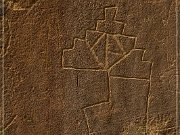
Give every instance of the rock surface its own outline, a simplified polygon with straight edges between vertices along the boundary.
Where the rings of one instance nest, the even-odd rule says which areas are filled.
[[[176,109],[176,50],[175,46],[176,42],[176,25],[175,1],[171,0],[81,0],[5,0],[5,12],[3,15],[1,5],[0,15],[5,17],[4,24],[5,28],[4,37],[4,52],[1,44],[1,56],[0,63],[4,62],[4,66],[0,68],[1,73],[4,71],[4,85],[0,81],[0,85],[5,87],[1,91],[1,104],[1,121],[4,120],[0,128],[0,134],[5,135],[175,135]],[[3,75],[0,74],[1,81]],[[1,42],[3,41],[1,33]]]

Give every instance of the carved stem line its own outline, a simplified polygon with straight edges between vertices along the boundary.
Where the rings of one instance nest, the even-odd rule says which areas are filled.
[[[179,77],[178,73],[179,75],[178,69],[179,71],[178,66],[180,65],[178,65],[179,63],[178,62],[179,58],[178,60],[179,52],[179,47],[178,42],[179,34],[178,29],[179,31],[178,24],[179,23],[178,20],[179,22],[178,17],[179,17],[178,14],[179,10],[178,12],[178,5],[179,1],[178,3],[179,0],[176,0],[176,4],[175,8],[176,12],[176,135],[179,135],[179,110],[178,105],[179,107],[178,103],[179,105],[179,93],[178,95],[179,89]]]
[[[2,96],[1,94],[2,98],[2,103],[1,101],[2,105],[2,109],[1,107],[2,111],[1,110],[2,114],[2,135],[5,135],[4,128],[5,130],[5,103],[4,99],[5,101],[4,97],[5,99],[4,93],[5,95],[5,72],[4,63],[5,59],[4,61],[5,47],[5,41],[4,43],[5,39],[5,30],[4,32],[5,28],[5,15],[4,17],[5,9],[5,0],[2,0],[2,58],[1,56],[2,60]]]
[[[147,135],[148,133],[148,127],[149,117],[149,113],[148,115],[149,111],[150,100],[149,102],[150,98],[151,82],[152,74],[153,62],[151,65],[151,69],[149,81],[149,88],[147,96],[147,100],[146,111],[146,131],[145,131]]]

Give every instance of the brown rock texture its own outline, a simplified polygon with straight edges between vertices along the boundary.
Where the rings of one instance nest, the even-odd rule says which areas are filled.
[[[4,15],[4,39],[1,33],[0,42],[4,42],[4,46],[0,46],[1,57],[0,61],[3,65],[0,70],[1,86],[1,120],[0,135],[176,135],[176,112],[177,108],[176,97],[176,63],[177,59],[176,50],[176,15],[175,8],[176,4],[174,0],[5,0],[5,14],[2,13],[2,5],[0,10],[1,20]],[[3,26],[1,22],[1,32]],[[178,106],[180,108],[180,100]],[[180,33],[180,26],[178,30]]]

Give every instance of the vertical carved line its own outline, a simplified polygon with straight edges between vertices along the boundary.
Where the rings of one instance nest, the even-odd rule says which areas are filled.
[[[1,105],[2,103],[2,109],[1,107],[2,111],[1,109],[2,115],[2,135],[5,135],[5,130],[4,132],[5,126],[5,100],[4,102],[5,98],[4,95],[5,91],[4,93],[5,89],[5,74],[4,63],[5,59],[4,61],[5,46],[5,33],[4,29],[5,31],[5,25],[4,27],[5,23],[5,15],[4,17],[5,11],[5,0],[2,0],[2,6],[1,4],[2,8],[1,6],[2,10],[2,21],[1,19],[2,23],[1,21],[2,25],[2,55],[1,53],[2,57],[2,93],[1,97],[2,95],[2,99],[1,103],[2,101]]]
[[[145,130],[145,135],[148,135],[149,131],[149,114],[147,113],[149,113],[150,99],[150,95],[152,83],[152,79],[151,81],[152,77],[152,73],[153,63],[151,63],[151,70],[149,80],[149,88],[147,98],[146,112],[146,123],[145,127],[146,125]]]
[[[179,62],[178,64],[179,49],[178,38],[179,34],[178,29],[178,22],[179,24],[178,20],[179,22],[178,17],[178,0],[176,0],[175,13],[176,11],[176,135],[179,135],[179,110],[178,106],[179,102],[179,96],[178,98],[179,92],[179,74],[178,76],[179,72],[178,66]]]

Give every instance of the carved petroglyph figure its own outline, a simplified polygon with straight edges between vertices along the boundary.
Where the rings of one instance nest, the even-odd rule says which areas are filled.
[[[74,38],[74,45],[72,49],[64,49],[63,54],[63,63],[62,63],[64,70],[67,70],[93,72],[94,70],[94,79],[98,73],[103,72],[108,75],[101,78],[107,83],[106,86],[100,89],[92,89],[90,93],[98,92],[102,94],[100,96],[91,94],[86,96],[92,97],[99,99],[95,102],[86,106],[82,106],[79,108],[83,109],[86,117],[89,134],[95,135],[97,133],[101,133],[114,134],[123,132],[123,128],[127,126],[129,122],[131,122],[135,119],[141,117],[147,118],[148,95],[150,84],[151,66],[151,62],[143,60],[144,50],[138,49],[135,48],[136,37],[134,37],[123,35],[123,31],[125,26],[122,22],[119,22],[115,20],[117,12],[117,7],[112,7],[108,8],[105,8],[105,20],[98,20],[95,30],[87,30],[86,33],[85,39]],[[78,78],[80,83],[83,87],[83,82],[82,78]],[[99,82],[93,82],[90,80],[92,86],[97,84],[92,83],[103,83]],[[90,88],[86,88],[87,91]]]

